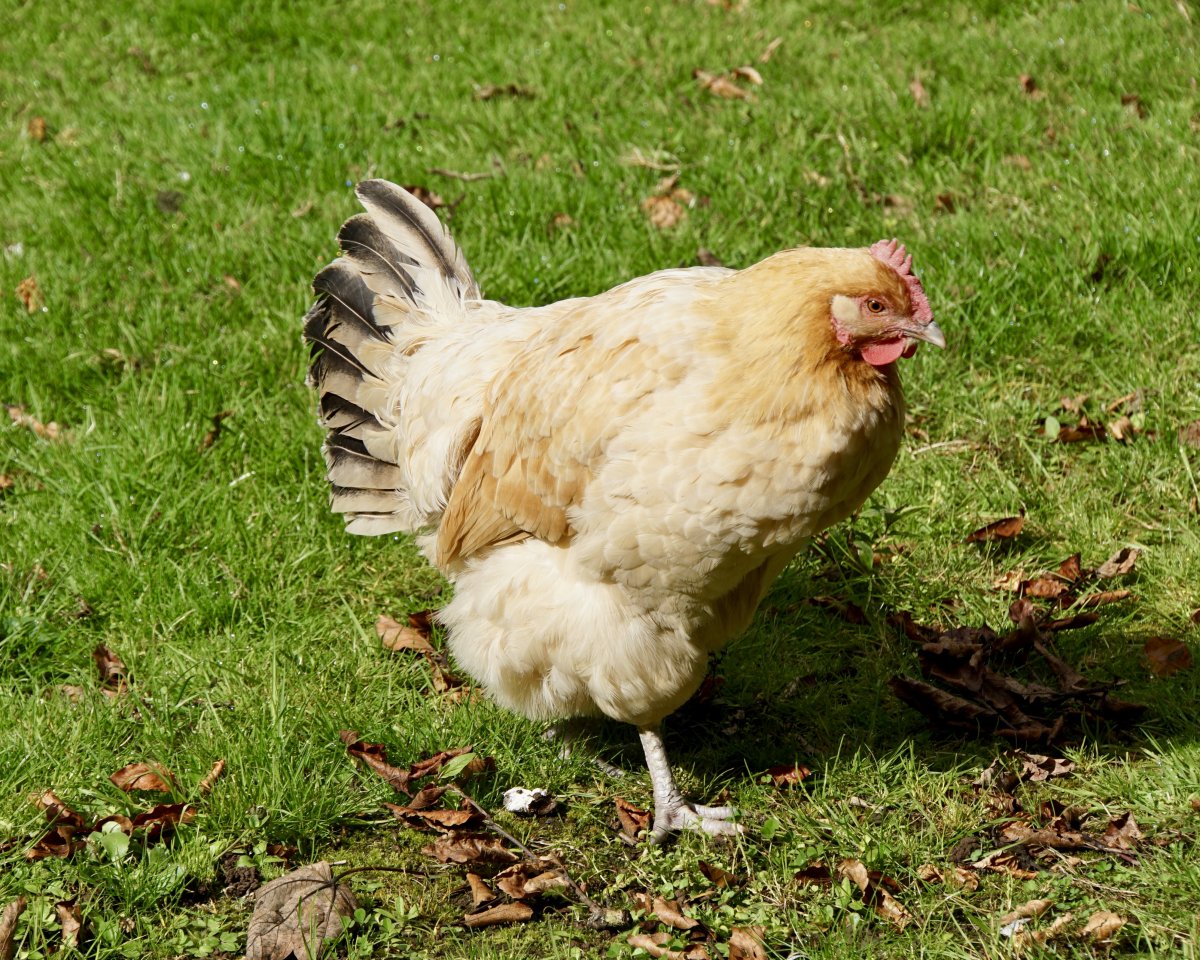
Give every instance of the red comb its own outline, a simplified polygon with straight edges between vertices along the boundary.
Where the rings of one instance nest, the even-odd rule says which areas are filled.
[[[919,279],[911,272],[912,256],[908,254],[904,246],[894,238],[889,241],[880,240],[869,248],[870,254],[878,260],[893,269],[907,284],[912,305],[914,319],[926,324],[933,320],[932,311]]]

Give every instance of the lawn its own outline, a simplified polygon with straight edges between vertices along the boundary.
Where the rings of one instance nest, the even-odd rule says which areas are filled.
[[[671,3],[118,2],[14,3],[0,16],[0,657],[0,908],[26,898],[0,958],[240,956],[246,949],[251,886],[318,860],[394,869],[347,877],[360,906],[330,952],[348,958],[649,956],[628,937],[671,931],[675,956],[747,956],[732,929],[757,926],[769,957],[990,957],[1024,954],[1195,956],[1200,916],[1200,677],[1187,652],[1200,644],[1200,425],[1200,343],[1200,7],[1192,0],[1031,4]],[[902,369],[911,413],[905,450],[866,508],[787,569],[748,632],[713,667],[724,681],[667,727],[682,786],[703,801],[724,793],[743,810],[747,833],[733,842],[686,836],[665,849],[620,839],[615,798],[647,808],[651,791],[632,730],[608,727],[564,762],[541,729],[463,691],[442,692],[425,658],[382,648],[375,619],[440,607],[448,589],[405,538],[351,539],[330,511],[300,328],[313,274],[335,255],[337,226],[357,209],[352,184],[373,175],[424,188],[439,205],[488,297],[527,305],[598,292],[640,273],[715,258],[740,268],[790,245],[864,245],[896,235],[910,247],[949,349],[924,349]],[[1077,553],[1088,570],[1123,548],[1139,550],[1133,570],[1071,591],[1130,590],[1088,625],[1053,635],[1058,657],[1147,709],[1138,719],[1086,719],[1034,751],[1065,763],[977,786],[994,759],[1021,772],[1011,741],[982,730],[935,729],[888,687],[894,674],[921,677],[917,643],[896,624],[898,610],[931,627],[1010,627],[1010,590]],[[574,893],[535,897],[529,922],[471,929],[466,868],[421,853],[437,836],[406,827],[383,804],[406,801],[385,779],[348,756],[340,730],[384,746],[395,767],[468,744],[495,764],[463,785],[489,811],[512,785],[547,788],[561,804],[558,816],[495,820],[539,854],[553,853],[598,904],[634,913],[595,930]],[[161,767],[166,791],[122,791],[109,775],[138,761]],[[45,857],[47,790],[75,815]],[[703,927],[672,931],[652,898],[675,898]],[[985,523],[1024,515],[1019,536],[964,544]],[[812,772],[797,786],[778,786],[764,771],[800,763]],[[1052,901],[1018,930],[1003,915],[1033,900]],[[1057,832],[1059,845],[1012,839],[1020,828]],[[618,779],[590,763],[595,753],[629,770]]]

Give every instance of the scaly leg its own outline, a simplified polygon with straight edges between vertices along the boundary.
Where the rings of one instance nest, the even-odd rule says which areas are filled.
[[[640,728],[639,732],[652,782],[655,805],[651,842],[658,844],[663,842],[673,834],[683,829],[693,829],[716,835],[729,835],[743,832],[742,826],[730,821],[738,813],[734,807],[711,807],[689,803],[684,800],[674,780],[658,726]]]

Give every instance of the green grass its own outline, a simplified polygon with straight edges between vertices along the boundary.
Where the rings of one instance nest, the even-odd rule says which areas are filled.
[[[701,858],[751,878],[747,886],[695,906],[716,927],[763,922],[773,957],[991,957],[1010,953],[995,918],[1023,900],[1046,896],[1081,915],[1104,908],[1129,918],[1111,953],[1195,956],[1200,768],[1199,673],[1152,678],[1138,652],[1157,633],[1197,642],[1188,614],[1200,605],[1199,452],[1176,441],[1178,427],[1200,418],[1200,10],[1194,2],[985,4],[854,4],[566,3],[123,3],[9,5],[0,23],[0,398],[63,430],[56,443],[14,424],[0,427],[0,617],[0,906],[24,891],[32,900],[17,932],[17,957],[45,957],[59,945],[54,902],[78,897],[96,958],[240,954],[250,908],[243,901],[195,896],[229,850],[243,850],[274,874],[267,844],[295,844],[299,863],[322,857],[409,867],[408,873],[355,878],[365,915],[338,947],[341,956],[629,957],[623,934],[590,932],[568,908],[519,927],[463,930],[461,874],[435,865],[381,811],[392,791],[349,763],[336,732],[351,726],[402,764],[468,742],[498,761],[476,791],[491,806],[509,784],[544,785],[569,803],[565,821],[509,826],[554,847],[599,901],[629,908],[636,890],[702,894]],[[795,244],[858,245],[896,234],[909,245],[950,346],[904,365],[915,434],[866,512],[786,572],[749,632],[724,655],[722,705],[690,714],[704,735],[668,734],[686,788],[707,796],[728,789],[752,828],[732,846],[688,836],[667,850],[625,847],[609,827],[615,794],[646,803],[650,788],[627,730],[600,743],[635,772],[619,782],[600,777],[580,753],[564,764],[538,728],[485,703],[449,704],[429,695],[424,668],[379,649],[373,618],[441,604],[443,585],[404,539],[353,540],[329,512],[299,329],[312,274],[334,254],[336,227],[356,209],[350,185],[368,175],[425,185],[455,204],[451,225],[487,295],[522,305],[593,293],[652,269],[694,263],[700,246],[738,267]],[[884,621],[897,608],[930,622],[1003,625],[1010,597],[990,589],[995,575],[1019,566],[1034,574],[1078,550],[1092,566],[1126,543],[1142,546],[1133,603],[1106,609],[1101,624],[1060,638],[1062,653],[1091,676],[1127,678],[1125,694],[1151,707],[1136,729],[1096,729],[1073,751],[1077,773],[1031,792],[1113,814],[1132,809],[1152,843],[1132,865],[1104,857],[1027,882],[989,873],[973,893],[919,883],[915,874],[993,816],[966,784],[1004,745],[936,736],[886,689],[891,673],[916,670],[912,645]],[[108,783],[108,774],[136,759],[167,764],[185,801],[218,757],[229,765],[194,821],[167,843],[112,858],[95,843],[68,861],[25,862],[25,841],[43,822],[28,796],[48,789],[90,816],[146,808]],[[1141,389],[1145,432],[1132,443],[1055,445],[1034,432],[1065,396],[1091,394],[1090,410]],[[838,888],[803,888],[790,878],[807,863],[846,856],[896,877],[914,923],[899,933]],[[652,229],[639,207],[663,172],[621,162],[633,150],[669,159],[699,202],[673,230]],[[96,686],[90,652],[100,642],[120,653],[134,677],[131,698],[62,697],[59,685]],[[697,88],[692,69],[725,70],[750,62],[765,78],[752,101],[719,100]],[[1027,532],[1012,549],[963,547],[966,532],[1023,507]],[[818,772],[807,789],[779,793],[754,773],[798,758]],[[869,613],[858,627],[801,601],[815,592],[850,597]],[[869,576],[848,558],[861,545],[907,549]],[[31,274],[44,292],[45,310],[29,314],[12,291]],[[477,86],[515,83],[536,96],[475,99]],[[429,173],[434,167],[496,175],[468,183]],[[229,410],[216,443],[201,449],[213,415]],[[921,108],[908,90],[917,76],[931,99]],[[767,65],[756,59],[775,36],[784,40]]]

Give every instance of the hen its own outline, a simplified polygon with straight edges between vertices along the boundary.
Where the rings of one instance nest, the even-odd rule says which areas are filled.
[[[913,353],[919,341],[945,346],[904,247],[882,241],[867,249],[791,249],[739,271],[713,267],[663,270],[590,297],[523,309],[483,299],[461,252],[431,211],[398,186],[372,179],[356,190],[366,212],[347,221],[338,235],[343,254],[314,279],[318,299],[304,320],[312,350],[310,381],[319,392],[333,510],[345,514],[350,533],[415,532],[423,554],[455,584],[454,598],[440,614],[456,661],[507,708],[537,719],[603,714],[638,726],[653,785],[655,841],[683,828],[734,833],[733,810],[689,804],[675,785],[659,726],[701,683],[709,656],[746,627],[767,588],[809,538],[855,511],[888,473],[900,443],[905,410],[896,361]]]

